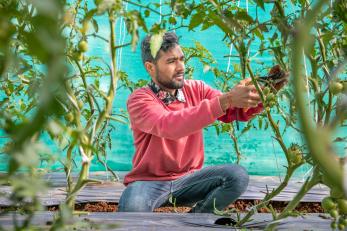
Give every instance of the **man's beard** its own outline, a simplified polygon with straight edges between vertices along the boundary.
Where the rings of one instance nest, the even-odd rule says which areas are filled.
[[[182,76],[183,77],[182,81],[178,82],[173,80],[176,78],[174,77],[169,80],[164,80],[160,77],[160,73],[157,69],[156,71],[156,79],[159,84],[163,87],[167,88],[168,89],[181,89],[183,87],[184,83],[184,72]],[[183,73],[177,73],[174,75],[179,75]]]

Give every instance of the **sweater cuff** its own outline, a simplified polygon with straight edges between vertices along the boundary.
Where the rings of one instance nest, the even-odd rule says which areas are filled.
[[[218,96],[211,99],[210,103],[211,101],[211,108],[214,118],[218,118],[224,115],[225,113],[222,109],[221,105],[220,104],[219,98]]]

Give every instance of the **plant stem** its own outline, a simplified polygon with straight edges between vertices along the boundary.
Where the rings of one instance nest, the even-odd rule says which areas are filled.
[[[296,168],[289,168],[283,181],[279,186],[270,193],[269,193],[263,198],[262,202],[256,205],[255,208],[248,212],[236,225],[238,227],[240,227],[250,219],[258,209],[265,207],[270,201],[273,197],[277,196],[288,184],[289,180],[291,177],[293,173]]]
[[[147,9],[157,14],[161,15],[162,14],[158,11],[153,9],[148,6],[135,2],[134,2],[127,0],[123,0],[123,1],[136,6]]]
[[[88,91],[88,86],[86,80],[85,73],[82,67],[81,66],[81,65],[76,59],[75,62],[80,72],[83,84],[84,87],[88,97],[87,96],[89,105],[91,112],[91,116],[93,115],[95,110],[94,107],[93,99],[89,90]]]
[[[105,120],[110,113],[112,109],[112,104],[114,99],[117,79],[116,66],[116,56],[115,54],[116,50],[114,49],[115,45],[115,24],[114,13],[112,9],[109,12],[110,37],[111,66],[110,71],[110,75],[111,75],[109,91],[107,96],[104,108],[99,115],[94,128],[93,127],[94,131],[98,130],[101,125]],[[87,179],[89,174],[90,160],[92,153],[89,148],[82,147],[82,149],[88,149],[84,151],[87,159],[89,160],[82,162],[82,168],[80,172],[79,177],[76,184],[73,188],[68,194],[66,203],[70,208],[74,208],[75,201],[76,195],[90,180]],[[79,118],[75,120],[79,122]],[[80,113],[79,110],[76,111]],[[92,140],[89,141],[92,142]]]
[[[66,174],[67,182],[67,190],[68,194],[70,191],[71,193],[72,187],[73,182],[71,174],[72,166],[71,161],[72,163],[72,151],[74,147],[74,145],[70,144],[68,149],[67,152],[67,162],[64,168],[65,174]]]
[[[279,143],[287,159],[288,163],[289,167],[290,165],[288,154],[288,151],[284,142],[278,126],[273,119],[271,113],[268,111],[266,111],[267,117],[269,121],[273,131],[275,133],[276,139]],[[263,105],[265,104],[265,99],[261,89],[258,84],[253,73],[249,63],[248,61],[246,66],[247,68],[247,69],[257,90],[261,98]]]
[[[237,158],[237,164],[239,164],[241,159],[241,153],[239,149],[237,139],[235,135],[235,130],[233,126],[233,124],[231,124],[231,129],[229,131],[229,135],[232,140],[233,140],[234,148],[236,152]]]
[[[311,177],[306,179],[305,183],[302,186],[299,191],[292,200],[285,208],[277,217],[276,220],[279,220],[287,217],[291,215],[291,213],[296,207],[300,202],[307,192],[320,182],[320,175],[321,177],[319,170],[317,166],[315,166],[314,169],[313,173]],[[267,227],[266,230],[272,230],[276,227],[278,223],[273,223]]]
[[[332,100],[333,96],[331,92],[329,90],[328,97],[328,105],[327,103],[325,118],[324,125],[327,126],[330,120],[330,116],[332,111]]]
[[[312,26],[316,17],[327,0],[321,0],[316,2],[311,11],[309,11],[304,23],[299,31],[298,35],[294,39],[293,57],[292,68],[292,72],[294,80],[294,88],[297,98],[296,102],[302,127],[308,146],[311,151],[312,158],[317,162],[331,182],[343,191],[342,170],[334,152],[330,149],[329,132],[327,129],[319,128],[317,129],[312,122],[312,119],[307,110],[305,99],[303,96],[303,91],[300,77],[302,76],[300,66],[301,68],[302,57],[301,53],[305,43],[305,36]]]
[[[112,106],[114,99],[118,77],[116,63],[116,58],[115,41],[115,23],[114,12],[110,10],[109,15],[110,39],[111,64],[110,71],[110,85],[107,97],[105,100],[105,105],[104,109],[100,114],[98,118],[95,126],[95,130],[98,130],[102,123],[110,113],[112,109]]]

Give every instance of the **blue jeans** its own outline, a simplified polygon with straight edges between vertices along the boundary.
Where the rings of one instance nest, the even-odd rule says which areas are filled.
[[[210,166],[194,172],[172,181],[138,181],[130,183],[126,188],[122,194],[119,203],[118,211],[123,212],[151,212],[156,208],[169,203],[170,196],[177,206],[194,206],[191,212],[202,213],[209,213],[214,211],[214,208],[222,210],[237,199],[246,189],[248,185],[249,177],[246,170],[242,166],[234,164],[226,164],[217,166]]]

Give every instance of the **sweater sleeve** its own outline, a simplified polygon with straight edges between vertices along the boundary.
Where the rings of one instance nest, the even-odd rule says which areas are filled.
[[[172,139],[177,139],[195,133],[215,121],[216,119],[224,114],[220,106],[218,97],[208,99],[204,99],[197,105],[177,111],[169,111],[157,100],[145,90],[142,89],[135,92],[128,98],[127,106],[132,127],[151,134],[165,138]]]
[[[247,121],[254,117],[255,115],[261,113],[263,110],[263,106],[261,102],[257,107],[249,108],[241,108],[231,107],[227,109],[226,113],[218,118],[218,120],[219,120],[226,123],[231,122],[235,120],[243,121]],[[202,87],[204,90],[204,97],[208,99],[214,98],[221,95],[223,93],[218,90],[212,88],[206,84],[201,81]]]

